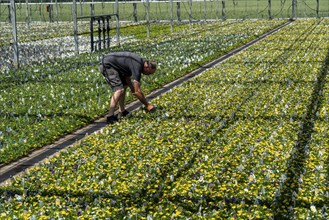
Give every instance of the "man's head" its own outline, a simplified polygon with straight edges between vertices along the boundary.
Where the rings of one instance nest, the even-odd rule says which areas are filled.
[[[147,75],[151,75],[152,74],[156,71],[157,63],[153,61],[146,60],[145,62],[144,60],[144,63],[143,74]]]

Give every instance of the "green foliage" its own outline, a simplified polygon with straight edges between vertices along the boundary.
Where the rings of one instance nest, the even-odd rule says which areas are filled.
[[[59,137],[76,129],[90,122],[94,119],[106,113],[108,106],[108,101],[111,91],[100,73],[98,69],[99,58],[107,51],[103,51],[99,53],[85,54],[62,60],[57,59],[42,64],[11,71],[0,75],[1,82],[0,107],[1,120],[0,129],[2,136],[0,151],[0,163],[6,163],[25,155],[32,150],[51,142]],[[174,33],[170,34],[162,29],[164,34],[145,40],[137,38],[133,41],[114,48],[111,50],[124,50],[136,52],[144,57],[158,61],[159,68],[156,74],[143,78],[143,89],[146,94],[170,82],[216,57],[220,56],[282,23],[283,21],[229,21],[225,22],[217,22],[206,24],[196,24],[191,27],[187,25],[178,27]],[[132,101],[131,94],[126,101]],[[155,23],[151,28],[158,29]]]
[[[167,219],[328,219],[328,192],[329,124],[328,111],[329,107],[328,58],[329,44],[328,19],[312,20],[297,21],[190,80],[153,100],[159,109],[151,114],[141,109],[134,112],[134,116],[122,119],[119,123],[108,126],[66,150],[42,162],[0,188],[0,218],[31,218],[64,218]]]

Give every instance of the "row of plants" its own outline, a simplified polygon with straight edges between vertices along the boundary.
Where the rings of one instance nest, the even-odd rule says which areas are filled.
[[[26,23],[17,23],[17,37],[20,42],[28,42],[46,39],[56,38],[68,36],[73,36],[73,22],[57,22],[53,23],[43,22],[33,22],[28,24]],[[0,38],[0,46],[8,45],[13,42],[12,35],[12,23],[1,23],[1,30],[2,34]],[[78,26],[79,28],[79,33],[88,33],[90,28],[88,22],[79,22]]]
[[[33,66],[37,64],[43,64],[49,60],[60,59],[64,59],[67,57],[71,57],[76,55],[76,48],[73,32],[73,22],[61,22],[59,23],[32,23],[29,25],[21,23],[17,23],[18,51],[18,56],[20,67],[27,66]],[[144,40],[147,36],[147,24],[142,22],[134,23],[124,22],[120,24],[119,31],[120,42],[117,38],[116,25],[113,21],[110,25],[110,43],[112,47],[118,44],[123,44],[138,40]],[[14,68],[14,51],[12,33],[12,29],[10,24],[4,24],[1,28],[2,34],[0,38],[0,50],[1,54],[0,59],[0,71],[6,73]],[[90,50],[89,22],[82,21],[84,22],[78,22],[78,39],[79,53],[83,53],[90,52]],[[186,29],[188,26],[183,23],[176,25],[171,28],[168,24],[152,23],[150,29],[150,37],[161,36],[178,32],[182,29]],[[94,23],[94,40],[98,39],[98,26]]]
[[[71,57],[76,55],[75,41],[73,28],[74,26],[72,22],[62,22],[52,23],[41,22],[27,24],[21,23],[17,23],[17,38],[18,56],[20,67],[29,65],[42,64],[50,60],[59,59],[63,59],[67,57]],[[13,32],[11,24],[4,23],[1,27],[2,34],[0,37],[0,50],[1,54],[0,59],[0,72],[6,72],[14,68],[14,53],[12,32]],[[79,53],[83,53],[90,52],[90,25],[88,21],[84,20],[78,22],[77,26],[78,30],[78,37]],[[135,34],[146,30],[145,26],[141,23],[133,23],[125,22],[120,25],[120,40],[126,42],[132,39],[130,35],[139,36]],[[110,22],[110,37],[111,45],[119,44],[116,38],[116,25],[114,22]],[[98,40],[98,26],[94,23],[94,35]]]
[[[42,64],[50,60],[59,59],[63,59],[67,57],[71,57],[76,55],[75,41],[73,35],[73,24],[70,22],[62,23],[31,23],[30,25],[19,23],[17,32],[18,34],[18,52],[20,66],[25,66],[29,65]],[[148,29],[150,30],[150,36],[154,41],[154,37],[159,37],[169,34],[174,34],[181,33],[180,31],[192,26],[185,23],[180,23],[179,25],[169,26],[168,24],[158,23],[151,23],[149,29],[145,22],[133,23],[126,23],[120,24],[119,34],[120,42],[116,38],[116,24],[112,23],[110,25],[110,43],[113,47],[118,44],[123,44],[138,40],[144,40],[147,36]],[[0,39],[0,50],[1,54],[0,59],[0,70],[3,72],[7,72],[14,67],[14,49],[12,46],[13,41],[12,36],[12,29],[9,24],[4,24],[1,28],[3,34]],[[89,22],[78,22],[78,37],[79,53],[83,53],[90,52]],[[97,25],[94,28],[96,39],[98,35],[98,30]],[[226,25],[233,23],[240,22],[238,21],[227,21]]]
[[[44,22],[32,23],[28,24],[22,23],[17,23],[17,37],[18,57],[20,66],[32,65],[36,63],[40,64],[50,59],[59,58],[66,58],[64,57],[75,55],[75,47],[73,35],[73,22],[48,23]],[[0,72],[6,72],[14,68],[14,57],[13,38],[12,36],[13,32],[11,23],[2,23],[0,28],[1,32],[0,41]],[[81,36],[79,37],[80,49],[81,52],[89,51],[90,43],[86,41],[85,37]],[[85,23],[79,23],[79,33],[86,33],[89,29],[89,23],[83,22]]]
[[[59,22],[53,23],[39,22],[29,23],[17,23],[17,32],[20,66],[33,65],[39,63],[43,63],[48,60],[53,59],[63,58],[76,55],[75,46],[75,41],[73,37],[73,22]],[[0,37],[0,50],[1,54],[0,59],[0,71],[7,71],[14,67],[14,48],[12,47],[13,41],[12,33],[13,31],[10,23],[4,23],[1,26],[2,35]],[[119,26],[121,43],[125,43],[136,40],[145,39],[147,36],[147,26],[145,22],[137,22],[133,23],[129,22],[122,22]],[[90,27],[89,20],[78,21],[78,35],[79,53],[90,52],[90,36],[89,38]],[[152,37],[171,33],[171,29],[168,24],[152,23],[150,35]],[[110,29],[111,45],[119,44],[116,38],[116,22],[110,22]],[[173,25],[173,32],[178,32],[181,28],[186,29],[187,25],[183,23]],[[98,38],[98,28],[97,21],[94,25],[94,35]]]
[[[74,36],[73,28],[74,24],[71,22],[57,22],[53,23],[43,22],[34,22],[30,23],[17,23],[17,35],[18,41],[23,43],[36,41],[48,39],[60,38],[70,36]],[[126,21],[119,23],[120,33],[123,37],[128,37],[132,35],[138,39],[145,39],[147,34],[146,29],[146,22],[129,22]],[[13,38],[12,36],[13,32],[11,23],[2,23],[1,28],[2,35],[0,37],[0,46],[8,46],[13,43]],[[171,29],[169,25],[165,24],[152,22],[151,27],[152,33],[150,31],[151,37],[170,33]],[[77,26],[79,35],[89,35],[90,31],[90,23],[87,18],[81,21],[78,21]],[[116,33],[116,22],[110,21],[110,26],[111,36],[114,36]],[[182,27],[186,26],[186,21],[185,23],[176,23],[173,26],[173,31],[176,32]],[[97,22],[94,25],[95,34],[97,34],[98,29]],[[193,26],[198,23],[194,23]],[[233,22],[232,21],[226,23]]]
[[[329,68],[328,55],[328,19],[316,20],[298,20],[263,40],[152,101],[159,109],[153,113],[147,113],[142,108],[133,112],[133,116],[123,119],[119,123],[108,126],[71,147],[43,161],[23,174],[12,179],[1,187],[0,208],[1,217],[35,219],[63,218],[166,219],[278,219],[286,218],[301,219],[325,219],[329,217],[327,205],[329,200],[328,183],[328,120],[327,110],[329,105],[327,73]]]
[[[32,150],[55,140],[59,137],[89,123],[96,118],[106,113],[108,106],[108,100],[111,93],[109,87],[98,70],[99,58],[108,51],[102,51],[101,53],[83,54],[62,60],[56,60],[42,64],[24,68],[20,70],[10,71],[1,75],[0,114],[1,118],[0,125],[0,164],[7,163],[27,154]],[[124,50],[135,52],[144,57],[157,60],[159,67],[157,73],[150,77],[145,77],[143,88],[146,94],[183,75],[189,71],[237,47],[284,22],[285,21],[263,21],[218,22],[206,24],[196,24],[192,27],[187,26],[178,28],[180,34],[164,35],[144,40],[139,40],[111,48],[111,51]],[[126,100],[132,100],[131,94]]]
[[[301,62],[307,62],[309,66],[309,71],[316,72],[315,63],[322,63],[322,67],[315,81],[314,89],[310,98],[315,105],[308,105],[308,110],[309,114],[305,118],[301,128],[304,132],[300,139],[303,145],[297,145],[297,149],[295,154],[299,159],[290,164],[296,169],[295,180],[289,184],[293,190],[289,190],[292,192],[290,202],[296,206],[294,210],[301,218],[308,218],[313,215],[318,218],[322,215],[324,219],[329,217],[328,203],[329,199],[329,168],[328,164],[329,158],[329,128],[328,123],[329,93],[329,83],[328,79],[329,67],[329,57],[328,42],[323,44],[319,44],[316,46],[312,44],[308,45],[315,51],[318,51],[324,55],[320,56],[313,56],[309,58],[305,55],[298,58]],[[318,29],[311,34],[314,39],[320,39],[323,33],[329,31]],[[328,22],[324,22],[324,27],[328,27]],[[325,62],[320,61],[324,58]],[[300,168],[297,166],[303,166]]]

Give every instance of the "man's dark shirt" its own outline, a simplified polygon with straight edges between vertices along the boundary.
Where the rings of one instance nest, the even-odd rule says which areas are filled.
[[[108,54],[104,56],[103,61],[103,66],[108,69],[112,67],[113,68],[118,71],[120,75],[125,76],[129,76],[133,80],[135,80],[139,82],[141,78],[141,74],[143,70],[144,65],[144,61],[141,57],[134,53],[128,52],[114,52]]]

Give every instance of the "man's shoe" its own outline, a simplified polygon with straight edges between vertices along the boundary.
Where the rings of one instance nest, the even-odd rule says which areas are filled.
[[[125,110],[122,112],[121,111],[121,116],[124,117],[129,115],[131,113],[129,111]]]
[[[109,124],[113,124],[118,121],[118,120],[117,116],[113,115],[109,116],[107,118],[107,123]]]

